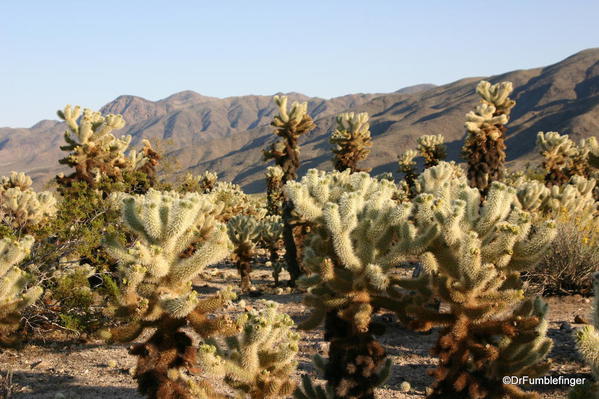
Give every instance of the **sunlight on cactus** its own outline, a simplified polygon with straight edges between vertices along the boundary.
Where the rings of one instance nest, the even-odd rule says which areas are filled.
[[[105,244],[107,252],[118,261],[122,285],[119,297],[120,307],[116,314],[128,320],[126,325],[103,331],[103,337],[111,341],[126,342],[134,340],[147,328],[156,328],[154,334],[144,343],[135,345],[130,353],[139,357],[135,377],[138,381],[140,392],[152,396],[159,391],[171,394],[188,395],[192,382],[185,377],[184,371],[192,366],[195,352],[190,338],[180,330],[188,324],[202,337],[225,332],[235,333],[235,328],[227,317],[208,318],[208,314],[221,308],[236,295],[227,289],[211,297],[202,298],[192,288],[192,280],[207,266],[223,260],[232,250],[225,225],[215,220],[223,206],[213,205],[211,196],[192,193],[182,195],[172,192],[159,192],[151,189],[146,195],[122,196],[122,219],[129,230],[138,239],[132,247],[125,247],[109,236]]]
[[[427,331],[434,327],[442,327],[434,352],[439,358],[439,364],[432,374],[436,379],[429,398],[487,398],[498,397],[521,398],[537,398],[534,393],[525,393],[514,385],[503,385],[501,378],[506,375],[542,376],[548,369],[548,363],[544,360],[552,346],[551,340],[546,337],[547,323],[544,319],[547,308],[540,298],[525,298],[520,272],[531,269],[539,260],[555,236],[555,221],[532,223],[530,213],[523,210],[530,206],[526,199],[523,209],[519,205],[515,189],[495,181],[489,186],[485,202],[481,202],[481,194],[478,189],[469,187],[465,177],[457,178],[451,164],[442,163],[427,170],[418,178],[419,195],[412,201],[422,217],[416,219],[417,224],[429,225],[431,218],[436,221],[439,233],[419,258],[426,273],[416,279],[394,281],[402,288],[419,292],[423,298],[430,292],[450,306],[445,310],[435,310],[416,300],[406,308],[407,315],[412,318],[410,325],[419,331]]]
[[[200,345],[198,352],[198,365],[212,375],[223,378],[226,384],[240,393],[240,397],[248,397],[252,399],[283,398],[292,394],[296,384],[291,377],[297,366],[296,355],[298,351],[299,334],[293,331],[294,322],[287,314],[278,312],[278,306],[275,302],[265,301],[258,301],[259,310],[250,310],[240,315],[236,323],[240,326],[241,333],[237,335],[226,338],[224,345],[220,343],[215,339],[206,340],[206,344]]]
[[[445,140],[443,136],[439,134],[440,135],[426,135],[422,136],[417,139],[417,148],[420,154],[425,160],[424,168],[429,168],[437,165],[440,161],[444,161],[447,156],[447,149],[444,142]]]
[[[506,157],[505,133],[511,110],[516,103],[509,96],[513,90],[512,82],[502,82],[493,85],[486,81],[481,81],[476,89],[477,94],[481,97],[481,104],[466,115],[466,126],[467,134],[462,151],[464,159],[468,162],[468,179],[471,186],[479,188],[484,195],[492,182],[503,179],[504,173],[504,165]]]
[[[227,231],[230,239],[234,246],[233,253],[233,260],[235,261],[241,280],[240,286],[243,292],[248,292],[252,286],[251,281],[252,261],[254,260],[256,247],[260,234],[260,224],[254,217],[245,215],[239,215],[230,219],[227,224]]]
[[[22,239],[17,241],[6,238],[0,239],[0,345],[7,346],[13,345],[19,342],[19,337],[14,333],[20,328],[21,313],[24,309],[32,304],[39,298],[44,290],[39,286],[33,286],[27,289],[27,285],[31,280],[29,275],[17,266],[22,260],[28,256],[34,241],[33,237],[26,236]]]
[[[333,158],[333,163],[336,170],[341,171],[348,169],[352,172],[365,171],[369,171],[357,167],[358,162],[365,160],[368,156],[372,145],[370,133],[370,126],[368,122],[369,118],[367,113],[343,113],[337,116],[336,121],[337,125],[329,140],[332,146]]]

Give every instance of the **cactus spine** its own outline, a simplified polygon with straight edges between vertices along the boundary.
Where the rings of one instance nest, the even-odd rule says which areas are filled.
[[[202,338],[218,333],[236,332],[230,321],[223,317],[209,318],[208,314],[222,307],[235,296],[231,291],[225,290],[212,297],[202,298],[192,288],[192,280],[207,266],[225,258],[231,252],[231,245],[224,225],[214,219],[221,207],[213,205],[210,197],[194,193],[182,195],[172,192],[161,192],[150,189],[146,195],[121,195],[122,219],[129,230],[138,239],[132,247],[126,248],[112,237],[108,237],[105,244],[107,252],[120,263],[121,283],[117,315],[128,319],[128,324],[103,332],[105,339],[121,342],[131,342],[147,328],[155,328],[153,335],[145,342],[134,346],[130,353],[139,357],[135,374],[140,392],[151,398],[174,397],[191,398],[192,382],[186,378],[184,371],[193,365],[195,354],[191,338],[180,329],[189,324]],[[192,254],[184,252],[193,247]]]
[[[386,358],[384,349],[374,336],[382,334],[382,325],[372,322],[372,315],[376,308],[387,307],[397,312],[400,304],[388,298],[389,274],[395,265],[409,255],[418,253],[436,235],[436,227],[417,229],[406,219],[409,214],[404,208],[398,208],[393,198],[397,189],[391,181],[371,178],[367,173],[334,172],[329,174],[312,169],[300,182],[287,182],[286,194],[293,203],[297,213],[311,224],[312,230],[305,243],[304,266],[312,273],[301,278],[297,283],[309,289],[303,302],[312,308],[312,314],[299,328],[312,329],[325,320],[325,340],[330,342],[329,359],[316,358],[314,363],[322,369],[328,384],[327,390],[336,398],[374,398],[374,388],[386,380],[392,363]],[[298,391],[297,397],[317,398],[315,392],[325,389],[315,387],[305,381],[303,391]]]
[[[466,124],[467,134],[463,148],[463,155],[468,164],[468,178],[470,186],[479,188],[484,195],[493,181],[501,180],[504,174],[504,165],[506,158],[505,132],[511,110],[516,103],[509,96],[513,90],[512,82],[502,82],[494,85],[485,81],[481,81],[476,88],[476,92],[481,98],[481,104],[466,115]]]
[[[227,229],[229,237],[234,246],[233,254],[241,279],[241,288],[243,292],[248,292],[251,287],[251,278],[250,276],[252,269],[251,263],[255,255],[256,244],[258,240],[260,232],[260,227],[259,223],[254,217],[245,215],[239,215],[230,219],[227,224]]]
[[[412,201],[419,209],[417,213],[427,217],[420,221],[425,223],[432,218],[438,223],[439,234],[420,257],[426,273],[418,279],[396,282],[404,288],[415,290],[423,297],[430,292],[450,306],[446,311],[430,309],[422,302],[415,301],[406,308],[413,328],[424,331],[439,325],[442,329],[433,353],[439,356],[439,365],[432,373],[436,380],[429,398],[538,398],[536,394],[524,392],[516,386],[503,384],[501,378],[506,375],[541,376],[549,367],[544,360],[551,348],[551,340],[546,337],[547,323],[544,319],[547,307],[540,298],[525,298],[520,272],[534,267],[556,234],[554,221],[532,223],[530,214],[518,205],[516,190],[497,182],[489,186],[486,200],[482,203],[479,189],[469,187],[465,178],[456,178],[451,164],[442,163],[427,170],[419,177],[418,186],[420,194]]]
[[[274,96],[274,100],[280,112],[275,116],[271,124],[275,129],[274,134],[281,138],[264,150],[264,157],[266,161],[273,159],[276,165],[283,170],[282,184],[296,179],[300,162],[299,157],[300,149],[298,141],[300,136],[305,134],[314,129],[315,125],[307,110],[307,103],[293,103],[290,110],[287,109],[287,96]],[[301,226],[297,226],[293,216],[292,204],[288,201],[284,201],[282,215],[284,223],[284,241],[286,250],[285,254],[287,265],[291,278],[290,284],[294,284],[301,273],[299,264],[297,246],[294,235],[294,229],[298,235]]]
[[[594,379],[594,383],[590,382],[582,386],[574,388],[570,394],[569,399],[581,399],[585,398],[592,399],[599,399],[599,272],[594,274],[593,282],[594,288],[593,325],[587,325],[576,331],[574,336],[578,350],[586,362],[591,368]]]
[[[343,171],[349,168],[352,172],[368,171],[357,167],[358,162],[365,160],[369,155],[372,144],[368,120],[369,118],[367,113],[357,113],[352,112],[339,114],[336,119],[337,126],[329,140],[332,146],[334,168],[339,171]]]
[[[29,253],[34,240],[32,236],[26,236],[20,240],[14,240],[7,238],[0,239],[0,345],[5,346],[15,345],[19,341],[14,333],[20,326],[21,314],[22,310],[34,303],[42,293],[42,288],[38,286],[34,286],[28,289],[26,287],[30,280],[29,275],[17,266]]]
[[[216,376],[223,377],[225,382],[232,388],[239,392],[241,397],[248,397],[252,399],[283,398],[289,396],[296,387],[291,375],[296,368],[297,364],[295,357],[298,351],[299,334],[291,330],[294,324],[292,319],[286,314],[278,312],[276,303],[267,301],[258,304],[263,309],[247,311],[238,318],[237,323],[240,327],[241,333],[235,336],[228,337],[223,345],[213,339],[208,340],[199,348],[198,359],[199,366]]]

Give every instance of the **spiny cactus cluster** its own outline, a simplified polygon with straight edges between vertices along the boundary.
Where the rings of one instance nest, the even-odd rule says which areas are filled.
[[[543,158],[543,163],[542,165],[545,170],[545,181],[549,186],[565,184],[572,177],[576,175],[587,177],[593,177],[598,174],[592,172],[598,167],[596,154],[599,154],[599,146],[595,137],[581,140],[578,145],[571,140],[568,135],[561,135],[557,132],[539,132],[537,136],[537,146]]]
[[[131,136],[123,136],[118,138],[111,133],[125,127],[125,122],[121,115],[102,115],[89,109],[81,110],[79,106],[73,107],[67,105],[63,110],[57,112],[58,116],[66,122],[68,128],[63,135],[67,145],[61,146],[61,150],[70,152],[68,156],[60,160],[60,163],[74,168],[74,172],[67,176],[61,175],[57,176],[57,181],[62,187],[67,187],[74,181],[85,181],[91,188],[104,179],[116,181],[122,179],[123,171],[139,169],[149,167],[148,162],[152,163],[157,162],[157,156],[147,141],[141,153],[134,153],[132,158],[125,154],[131,142]]]
[[[369,118],[367,113],[351,113],[343,113],[337,116],[336,121],[337,125],[329,140],[332,146],[333,158],[333,163],[336,170],[341,171],[349,169],[353,172],[366,171],[357,167],[358,162],[365,160],[368,156],[372,145],[370,131]]]
[[[426,169],[437,165],[440,161],[444,161],[447,156],[447,150],[444,142],[445,140],[443,136],[439,134],[440,135],[426,135],[422,136],[417,139],[417,148],[424,160],[424,165]]]
[[[537,181],[525,180],[518,184],[517,191],[517,195],[524,209],[538,216],[550,216],[556,218],[562,212],[566,212],[572,218],[583,224],[597,217],[597,208],[598,204],[595,200],[593,194],[596,184],[595,179],[587,179],[581,176],[575,175],[563,185],[554,185],[549,188]]]
[[[592,399],[599,399],[599,272],[594,274],[593,282],[594,288],[593,325],[587,325],[576,331],[574,335],[578,350],[586,362],[590,366],[595,382],[588,382],[583,386],[575,387],[570,394],[569,399],[581,399],[585,398]]]
[[[492,182],[499,180],[503,177],[506,157],[505,133],[511,110],[516,102],[508,97],[513,91],[512,82],[502,82],[493,85],[486,81],[481,81],[476,88],[476,92],[481,98],[481,104],[466,115],[466,122],[467,136],[462,151],[468,165],[468,178],[471,186],[479,188],[484,194]]]
[[[141,392],[155,398],[158,392],[165,397],[190,397],[190,383],[185,376],[185,370],[192,367],[195,354],[191,339],[180,329],[188,324],[202,337],[234,330],[229,320],[225,317],[209,318],[208,314],[222,307],[236,296],[230,291],[222,291],[214,296],[202,299],[192,288],[192,281],[204,268],[225,258],[231,251],[232,247],[227,235],[226,226],[215,219],[221,210],[219,206],[214,204],[209,196],[192,193],[182,195],[172,192],[162,192],[151,190],[145,195],[125,196],[122,202],[122,218],[128,229],[138,239],[132,247],[126,247],[110,236],[105,243],[108,253],[118,260],[121,277],[120,307],[116,314],[127,319],[129,323],[102,333],[106,339],[122,342],[128,342],[136,338],[147,328],[155,328],[153,335],[144,343],[135,345],[131,353],[139,357],[135,375]],[[192,246],[193,253],[186,252]]]
[[[456,178],[450,164],[443,163],[424,172],[419,178],[420,194],[412,201],[416,209],[416,224],[428,225],[432,219],[440,232],[419,257],[426,273],[418,279],[397,282],[400,287],[417,291],[412,303],[406,307],[406,314],[412,318],[411,327],[424,332],[435,326],[443,327],[433,352],[439,357],[439,364],[432,374],[436,378],[430,398],[476,398],[507,397],[511,398],[538,397],[533,394],[525,394],[516,386],[503,384],[501,378],[506,375],[543,375],[549,367],[544,360],[551,348],[551,340],[546,337],[547,322],[543,320],[547,308],[540,298],[525,298],[519,274],[535,265],[556,234],[554,221],[532,223],[530,214],[520,207],[515,190],[496,181],[489,186],[486,199],[482,204],[479,189],[469,187],[465,178]],[[447,310],[430,309],[420,298],[425,298],[431,294],[450,306]]]
[[[389,373],[390,361],[385,361],[385,350],[373,335],[382,333],[381,326],[371,321],[375,308],[386,307],[398,312],[399,304],[388,298],[389,275],[395,265],[409,255],[416,254],[436,235],[436,226],[416,230],[407,219],[408,214],[392,200],[397,187],[390,181],[373,179],[366,173],[335,172],[327,173],[312,169],[301,181],[287,183],[286,192],[298,213],[312,224],[312,231],[305,242],[304,265],[311,274],[301,278],[298,283],[309,290],[303,301],[312,308],[312,315],[299,326],[305,329],[314,328],[325,320],[325,340],[330,341],[329,360],[317,359],[315,363],[321,365],[330,390],[339,398],[372,398],[374,388],[385,380]],[[307,383],[302,394],[309,397],[319,389]]]
[[[245,292],[249,291],[251,287],[251,280],[252,262],[255,255],[255,250],[260,234],[260,225],[258,220],[252,216],[244,215],[238,215],[230,219],[227,224],[227,229],[229,237],[234,246],[233,253],[233,258],[236,263],[241,279],[241,289]]]
[[[272,301],[258,302],[259,310],[249,310],[242,314],[236,322],[240,327],[241,333],[237,335],[226,338],[224,345],[213,339],[206,340],[206,344],[200,345],[198,353],[198,365],[210,374],[224,378],[225,383],[240,393],[240,397],[248,397],[252,399],[283,398],[292,394],[296,385],[292,377],[297,365],[295,358],[298,351],[299,334],[293,331],[294,321],[286,314],[277,311],[278,305]]]
[[[420,155],[424,160],[424,168],[426,169],[435,166],[446,158],[447,154],[446,146],[442,135],[425,135],[417,138],[417,150],[410,149],[406,151],[398,158],[399,170],[403,175],[403,180],[408,196],[413,197],[415,194],[414,185],[419,174],[417,170],[417,165],[415,158]]]
[[[264,209],[259,201],[255,198],[251,198],[248,194],[244,193],[240,186],[229,182],[217,182],[209,193],[212,200],[215,204],[219,204],[221,210],[217,218],[219,221],[226,222],[237,215],[251,215],[260,218],[264,215]]]
[[[194,175],[190,173],[187,173],[181,186],[181,190],[185,192],[197,192],[202,194],[211,192],[215,187],[218,181],[218,176],[216,172],[210,171],[206,171],[200,175]]]
[[[8,225],[13,229],[21,233],[29,233],[32,228],[55,215],[57,210],[55,197],[49,192],[45,192],[37,193],[31,189],[32,181],[29,177],[22,173],[12,172],[10,176],[3,176],[0,181],[0,218],[2,222]]]
[[[0,345],[7,346],[17,343],[19,340],[14,334],[20,326],[21,314],[22,310],[34,303],[41,296],[43,289],[39,286],[35,285],[27,289],[27,285],[31,280],[29,275],[17,266],[24,258],[28,256],[34,240],[32,236],[26,236],[20,240],[14,240],[7,238],[0,239]]]

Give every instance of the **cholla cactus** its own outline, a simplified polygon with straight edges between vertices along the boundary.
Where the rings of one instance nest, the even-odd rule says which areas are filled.
[[[243,192],[240,186],[227,182],[217,182],[209,194],[213,202],[222,206],[220,213],[217,217],[219,221],[226,222],[237,215],[249,215],[261,218],[265,212],[260,203]]]
[[[416,168],[416,163],[414,160],[418,155],[418,151],[410,149],[406,151],[398,158],[399,170],[401,172],[404,174],[404,181],[405,181],[410,194],[414,185],[415,180],[417,179],[418,175]]]
[[[273,269],[273,275],[275,286],[279,286],[279,276],[282,269],[282,262],[279,261],[279,256],[280,242],[282,238],[284,225],[283,225],[281,216],[270,215],[263,218],[259,224],[259,234],[261,243],[269,250],[270,256],[270,265]]]
[[[589,382],[583,386],[577,387],[570,393],[569,399],[599,399],[599,273],[595,273],[593,282],[595,295],[593,313],[593,325],[587,325],[576,331],[574,336],[579,352],[590,367],[595,380],[594,384]]]
[[[481,98],[481,104],[466,115],[466,122],[467,136],[463,148],[463,155],[468,164],[468,179],[471,186],[479,188],[484,194],[493,181],[501,180],[504,174],[504,163],[506,158],[505,133],[511,110],[516,103],[508,97],[513,90],[512,82],[504,82],[492,85],[488,82],[482,80],[477,86],[476,91]]]
[[[312,308],[312,314],[299,328],[313,329],[325,319],[325,339],[331,342],[328,361],[318,358],[314,362],[322,367],[330,389],[338,398],[373,398],[375,387],[383,382],[388,375],[391,363],[385,360],[385,350],[372,334],[380,332],[380,326],[371,322],[374,308],[386,307],[396,311],[401,304],[389,298],[387,292],[392,268],[408,256],[418,254],[435,237],[437,227],[433,225],[420,229],[415,228],[408,219],[410,214],[409,205],[398,207],[393,197],[397,189],[389,180],[377,180],[363,172],[350,174],[351,171],[327,173],[311,169],[300,182],[287,182],[286,193],[298,213],[312,225],[312,232],[305,242],[304,265],[312,274],[301,278],[297,283],[309,289],[303,301]],[[312,387],[308,382],[301,395],[317,398],[311,393],[324,389]]]
[[[596,169],[598,166],[596,154],[599,154],[599,146],[595,137],[581,140],[578,145],[571,140],[568,135],[561,135],[556,132],[539,132],[537,138],[537,146],[543,158],[543,163],[542,165],[546,172],[545,179],[546,184],[550,186],[555,185],[561,185],[565,183],[572,177],[576,175],[587,177],[598,177]]]
[[[276,165],[283,170],[282,184],[296,179],[300,162],[299,158],[300,150],[298,141],[300,136],[306,134],[316,127],[307,110],[307,103],[293,103],[290,110],[287,109],[287,96],[275,96],[274,100],[279,109],[279,114],[275,116],[271,124],[275,129],[274,133],[281,138],[264,150],[264,157],[266,161],[273,159]],[[297,223],[293,215],[291,205],[287,200],[283,204],[284,237],[286,261],[291,278],[290,284],[294,284],[301,273],[298,257],[298,250],[294,232],[294,228]]]
[[[597,208],[598,204],[594,199],[593,194],[596,184],[595,179],[587,179],[581,176],[575,175],[566,184],[560,185],[554,185],[550,188],[536,181],[522,181],[517,188],[517,195],[523,208],[535,215],[549,216],[556,219],[561,212],[565,212],[576,221],[583,224],[590,221],[597,216]]]
[[[443,163],[426,170],[419,178],[417,186],[420,193],[413,201],[417,213],[416,224],[428,225],[434,219],[440,232],[419,257],[426,272],[419,279],[395,281],[402,288],[418,291],[424,298],[429,292],[449,305],[446,310],[435,310],[418,301],[406,308],[407,315],[413,318],[410,326],[423,332],[435,326],[443,327],[433,353],[439,356],[439,365],[431,374],[436,378],[430,398],[534,398],[539,396],[522,392],[517,386],[503,384],[501,378],[506,375],[541,376],[548,368],[548,363],[543,360],[551,350],[551,341],[546,336],[547,324],[544,318],[546,306],[541,299],[525,298],[519,272],[533,268],[556,234],[554,221],[532,223],[530,214],[524,210],[534,198],[522,198],[524,205],[520,207],[515,190],[495,181],[489,186],[486,199],[482,204],[479,189],[469,187],[466,178],[456,178],[451,164]]]
[[[189,323],[194,330],[203,337],[222,332],[233,331],[231,323],[224,317],[208,319],[208,314],[222,307],[235,296],[231,291],[225,290],[212,297],[202,299],[192,288],[192,280],[207,266],[225,258],[231,252],[231,244],[228,238],[225,225],[214,219],[220,211],[219,207],[213,204],[209,196],[192,193],[182,195],[172,192],[160,192],[150,189],[146,195],[124,196],[122,203],[122,217],[125,224],[138,240],[132,247],[126,248],[110,236],[105,243],[106,251],[118,261],[121,278],[120,308],[116,314],[128,319],[128,324],[103,332],[105,338],[121,342],[131,342],[147,328],[156,328],[154,334],[144,343],[134,346],[130,353],[139,357],[135,377],[138,381],[140,392],[155,398],[158,392],[165,397],[189,397],[190,382],[185,379],[183,371],[192,365],[195,351],[191,345],[192,341],[181,329]],[[193,253],[185,253],[191,246]]]
[[[441,161],[445,160],[447,155],[447,151],[443,136],[439,134],[440,135],[426,135],[422,136],[417,139],[418,147],[417,147],[420,154],[424,159],[425,163],[425,168],[429,168],[437,165]]]
[[[84,109],[82,114],[79,105],[73,108],[69,104],[63,110],[57,112],[58,116],[66,122],[68,129],[65,133],[64,137],[67,144],[60,149],[69,152],[68,156],[60,160],[60,163],[75,168],[74,172],[67,176],[62,175],[57,176],[57,182],[64,187],[70,186],[73,181],[85,181],[89,186],[94,187],[103,180],[121,181],[123,171],[139,169],[152,171],[159,158],[158,154],[153,151],[148,141],[144,142],[144,149],[139,153],[135,152],[132,159],[125,154],[131,142],[131,136],[124,136],[117,138],[112,132],[121,129],[125,126],[125,122],[121,115],[115,115],[111,114],[104,116],[89,109]]]
[[[269,166],[266,171],[267,189],[267,210],[270,215],[281,215],[284,201],[283,191],[283,178],[284,174],[282,168],[278,166]]]
[[[2,177],[0,184],[0,217],[4,223],[8,224],[14,229],[20,232],[29,232],[29,230],[55,215],[57,210],[55,197],[49,192],[45,192],[37,193],[30,188],[32,182],[30,178],[22,173],[12,172],[10,177]]]
[[[181,188],[183,192],[191,192],[208,193],[212,191],[215,187],[217,183],[218,179],[217,173],[210,171],[206,171],[202,174],[197,176],[192,175],[191,173],[187,173],[182,184],[182,188]]]
[[[293,321],[287,314],[281,313],[277,310],[277,303],[266,301],[260,304],[263,308],[259,310],[250,310],[241,315],[237,321],[241,328],[241,334],[226,339],[225,346],[213,339],[200,346],[198,353],[198,365],[209,373],[219,377],[224,377],[224,381],[232,388],[240,393],[239,397],[248,397],[254,399],[283,398],[292,394],[295,387],[292,375],[297,366],[296,356],[298,349],[299,334],[292,330],[294,325]]]
[[[282,139],[272,144],[268,149],[264,150],[264,156],[265,160],[273,159],[276,165],[280,166],[284,172],[283,182],[297,178],[297,170],[299,167],[299,147],[298,140],[301,135],[305,134],[314,129],[315,125],[307,110],[307,103],[293,103],[290,110],[287,109],[287,96],[274,96],[274,100],[279,110],[279,114],[275,116],[271,124],[275,129],[274,133]]]
[[[17,343],[18,340],[13,333],[19,328],[22,310],[32,304],[38,299],[42,292],[42,288],[38,286],[34,286],[26,290],[25,288],[30,279],[26,272],[16,266],[28,255],[34,240],[32,236],[26,236],[18,241],[6,238],[0,239],[0,345],[8,346]]]
[[[349,169],[353,172],[361,171],[365,170],[357,168],[357,163],[366,159],[369,155],[372,144],[368,120],[369,118],[367,113],[357,113],[352,112],[339,114],[336,119],[337,126],[329,140],[332,146],[333,158],[333,163],[336,170],[341,171]]]
[[[260,236],[260,224],[254,217],[246,215],[239,215],[230,219],[227,224],[227,229],[229,237],[234,246],[233,257],[236,263],[241,279],[241,289],[245,292],[249,291],[251,287],[251,279],[250,275],[252,270],[252,261],[255,255],[256,245]]]
[[[12,171],[10,176],[2,176],[0,179],[0,190],[6,190],[12,188],[19,188],[23,191],[30,189],[33,183],[31,178],[22,172],[18,172]]]

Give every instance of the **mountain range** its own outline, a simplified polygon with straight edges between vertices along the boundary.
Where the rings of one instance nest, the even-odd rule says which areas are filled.
[[[329,139],[337,113],[350,111],[368,112],[371,118],[372,153],[363,166],[373,168],[373,173],[396,171],[396,157],[407,149],[415,147],[417,137],[426,134],[442,134],[446,139],[450,159],[458,160],[464,133],[464,115],[479,103],[474,87],[482,78],[493,83],[507,80],[513,82],[515,105],[507,131],[508,159],[512,164],[520,165],[535,156],[535,139],[538,131],[558,131],[577,139],[599,134],[599,48],[582,51],[550,66],[514,71],[488,77],[470,77],[440,86],[425,84],[404,88],[390,93],[354,94],[328,99],[311,97],[298,93],[286,93],[292,101],[305,101],[318,127],[301,139],[302,173],[313,167],[331,169]],[[222,179],[235,182],[251,193],[264,190],[264,166],[261,150],[275,138],[269,124],[277,110],[271,96],[250,95],[224,98],[207,97],[192,91],[183,91],[157,101],[151,101],[137,96],[123,95],[102,107],[101,112],[122,114],[128,125],[117,133],[133,135],[132,147],[140,147],[143,137],[159,143],[172,159],[176,160],[178,173],[200,173],[206,170],[215,170]],[[62,145],[65,125],[59,121],[43,120],[29,128],[0,128],[0,176],[15,170],[28,172],[39,187],[64,168],[57,161],[64,156],[58,147]]]

